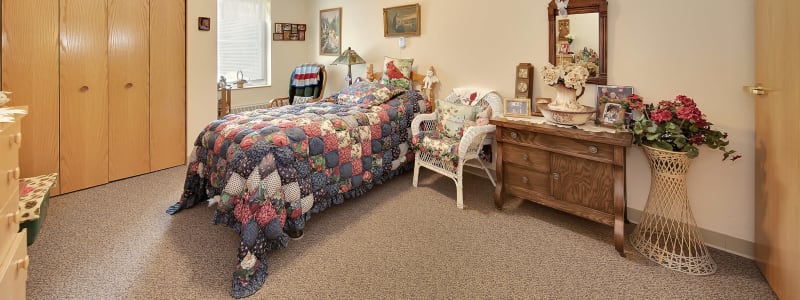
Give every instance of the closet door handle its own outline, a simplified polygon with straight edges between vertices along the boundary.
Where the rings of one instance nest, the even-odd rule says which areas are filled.
[[[129,89],[133,87],[133,83],[130,82],[126,84],[125,87],[126,88],[128,88]]]
[[[78,90],[81,92],[85,92],[89,90],[89,87],[85,85],[83,86]]]
[[[21,270],[28,271],[30,260],[29,256],[27,255],[22,259],[18,260],[16,264],[17,264],[18,270]]]

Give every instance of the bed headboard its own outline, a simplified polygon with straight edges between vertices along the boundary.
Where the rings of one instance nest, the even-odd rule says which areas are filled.
[[[416,72],[412,71],[411,74],[411,87],[415,89],[420,90],[423,94],[427,96],[433,107],[435,102],[434,91],[438,83],[439,82],[432,82],[429,89],[424,87],[424,82],[425,74],[420,74]],[[367,80],[371,82],[376,80],[379,80],[382,76],[382,71],[374,72],[373,64],[369,64],[367,68],[366,73]],[[435,70],[432,65],[428,70],[432,71],[435,75]]]

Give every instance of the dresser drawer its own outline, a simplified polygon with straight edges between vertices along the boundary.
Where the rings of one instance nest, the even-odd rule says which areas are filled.
[[[543,195],[551,195],[551,181],[550,174],[546,172],[540,172],[535,170],[508,164],[503,167],[503,181],[505,186],[508,187],[507,191],[515,196],[526,199],[531,197],[531,191]]]
[[[503,162],[513,163],[541,173],[549,173],[550,167],[550,152],[530,147],[523,147],[512,144],[506,144],[503,148],[503,153],[502,158]]]
[[[534,147],[549,151],[607,162],[613,162],[614,152],[612,145],[558,136],[527,131],[511,129],[503,129],[501,135],[501,141],[508,142],[512,142],[521,145]]]
[[[0,175],[0,179],[4,179],[8,170],[14,170],[19,164],[19,151],[22,141],[22,135],[20,131],[20,126],[19,122],[15,122],[11,126],[0,133]]]
[[[14,235],[11,251],[5,253],[0,256],[0,299],[6,299],[13,300],[26,298],[26,283],[28,275],[29,259],[27,251],[26,237],[27,233],[24,229],[23,231]]]
[[[5,254],[12,239],[10,237],[17,233],[19,229],[19,222],[15,221],[20,219],[21,216],[17,216],[18,208],[18,191],[15,191],[12,195],[4,197],[3,203],[0,207],[0,255]]]

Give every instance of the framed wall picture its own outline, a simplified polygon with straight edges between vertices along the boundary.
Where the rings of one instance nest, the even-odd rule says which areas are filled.
[[[273,40],[276,41],[304,41],[305,39],[306,24],[280,23],[274,23]]]
[[[319,51],[319,55],[338,56],[341,52],[341,15],[342,9],[340,8],[325,9],[320,11],[319,30],[319,42],[320,40]],[[291,25],[288,30],[292,31]],[[285,26],[283,30],[287,30]]]
[[[412,5],[407,5],[385,8],[383,9],[384,37],[401,36],[419,36],[421,33],[421,26],[420,22],[421,18],[419,4],[410,4]]]
[[[203,31],[210,31],[210,28],[211,22],[209,17],[198,17],[198,30]]]
[[[525,98],[505,98],[503,102],[503,116],[520,117],[529,117],[531,114],[530,106],[531,108],[531,99]]]

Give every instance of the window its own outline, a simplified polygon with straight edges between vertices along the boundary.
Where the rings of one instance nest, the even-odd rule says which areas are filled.
[[[268,77],[268,58],[267,47],[269,31],[269,0],[218,0],[218,31],[217,36],[218,76],[224,76],[229,83],[235,82],[239,71],[241,71],[245,79],[251,84],[266,84]]]

